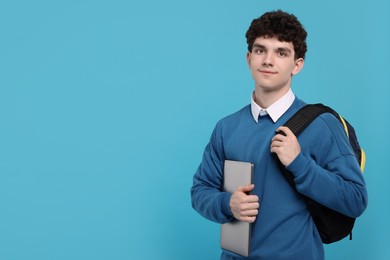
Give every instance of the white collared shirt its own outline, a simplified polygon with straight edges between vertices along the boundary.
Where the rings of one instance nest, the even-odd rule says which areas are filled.
[[[257,124],[258,122],[258,117],[264,115],[269,115],[273,121],[274,122],[275,122],[285,113],[295,100],[295,96],[291,89],[291,87],[288,92],[282,97],[267,108],[265,109],[261,108],[254,100],[254,93],[252,94],[251,99],[251,109],[252,115]]]

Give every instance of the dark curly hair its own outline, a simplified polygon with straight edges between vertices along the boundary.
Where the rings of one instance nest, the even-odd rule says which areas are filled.
[[[276,37],[280,41],[289,42],[293,43],[295,55],[295,59],[301,58],[305,58],[305,54],[307,50],[306,39],[307,33],[300,22],[298,21],[297,17],[292,14],[287,13],[280,10],[265,13],[261,16],[253,20],[246,34],[247,41],[248,47],[248,51],[251,52],[253,45],[257,37],[265,37],[269,38]]]

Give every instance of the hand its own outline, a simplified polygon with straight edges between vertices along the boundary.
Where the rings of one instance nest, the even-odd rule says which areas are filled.
[[[271,143],[271,152],[277,154],[278,157],[281,162],[284,166],[288,166],[299,154],[301,150],[299,143],[296,137],[291,130],[287,127],[282,126],[277,129],[277,133],[278,132],[282,131],[285,135],[279,133],[274,136]]]
[[[237,220],[244,221],[249,223],[253,223],[255,221],[258,214],[259,200],[258,196],[254,195],[249,195],[246,193],[254,189],[254,184],[244,186],[239,186],[237,190],[232,194],[230,201],[230,207],[232,212],[234,216]]]

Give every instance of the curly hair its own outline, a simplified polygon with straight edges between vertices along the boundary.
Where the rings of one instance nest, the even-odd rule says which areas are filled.
[[[280,41],[289,42],[293,43],[295,55],[295,59],[302,58],[304,59],[307,48],[306,41],[307,33],[300,22],[298,21],[297,17],[292,14],[287,13],[280,10],[265,13],[261,16],[253,20],[247,32],[246,31],[246,36],[248,47],[248,51],[251,52],[254,43],[257,37],[262,37],[271,38],[276,37]]]

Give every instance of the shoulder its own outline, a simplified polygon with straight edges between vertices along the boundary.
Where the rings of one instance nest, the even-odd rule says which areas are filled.
[[[217,126],[225,126],[234,125],[241,121],[245,120],[249,120],[252,119],[251,116],[250,105],[246,105],[237,111],[229,115],[228,115],[221,119],[217,122]]]
[[[347,137],[346,133],[342,124],[336,116],[330,113],[325,113],[321,115],[313,122],[317,123],[319,126],[316,127],[324,127],[320,129],[324,129],[328,131],[332,136],[337,137]]]
[[[255,123],[252,117],[250,110],[250,105],[246,105],[237,111],[218,120],[214,128],[213,133],[212,135],[214,139],[218,139],[222,138],[227,135],[231,135],[233,133],[237,132],[237,127],[240,126],[245,128],[246,127],[252,123]]]
[[[328,126],[331,131],[334,127],[339,128],[339,127],[342,129],[339,119],[334,115],[330,113],[324,113],[317,117],[317,119],[318,123],[324,125]]]
[[[328,113],[324,113],[317,117],[308,128],[307,131],[309,135],[313,135],[315,141],[318,145],[320,143],[330,145],[337,149],[341,155],[351,154],[351,151],[349,141],[346,133],[342,124],[336,116],[332,114]]]

